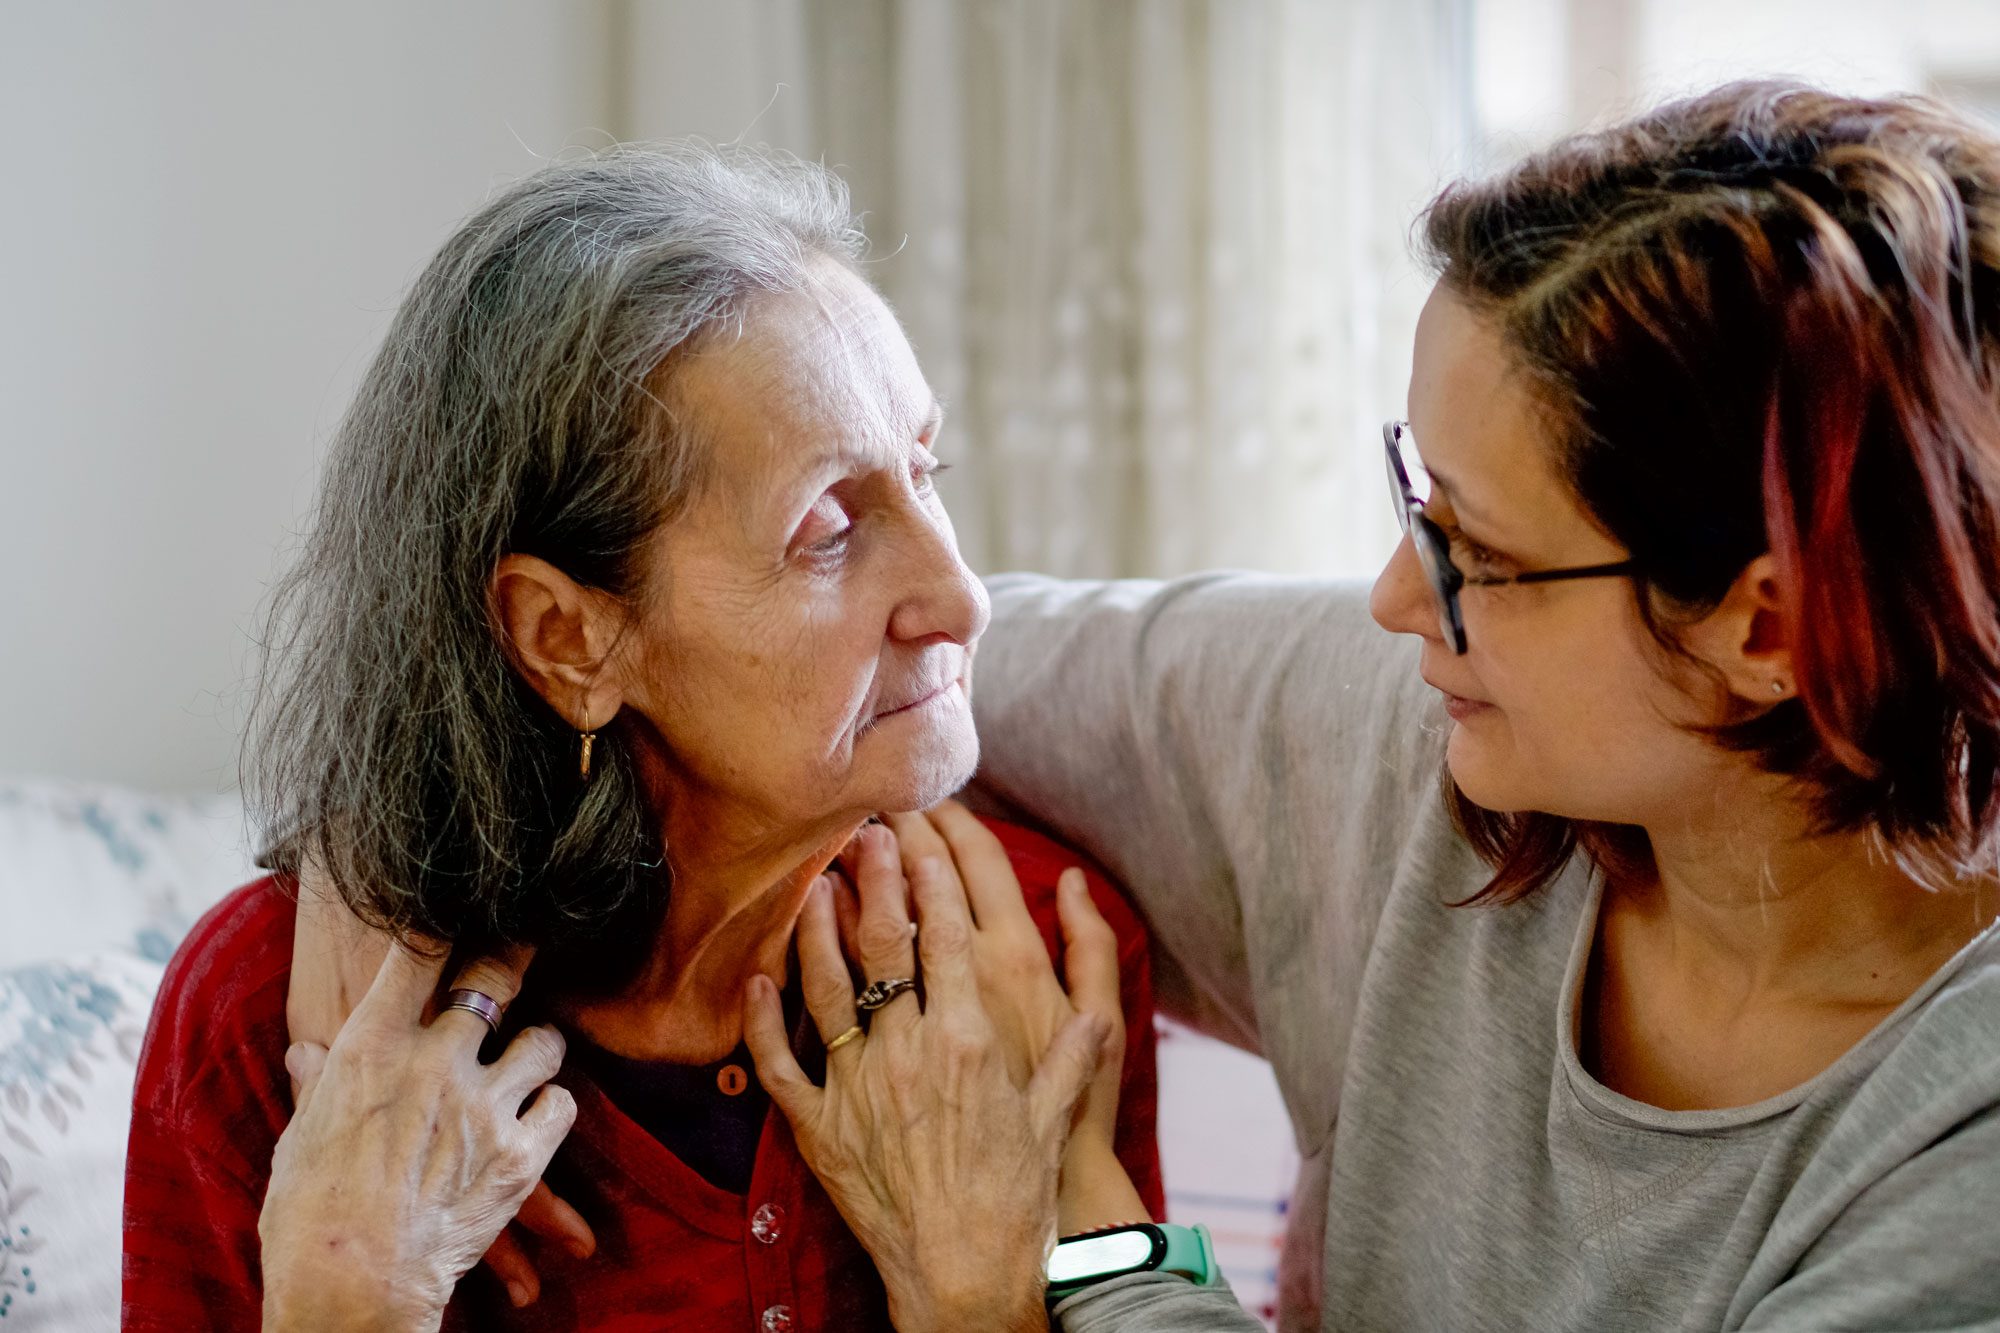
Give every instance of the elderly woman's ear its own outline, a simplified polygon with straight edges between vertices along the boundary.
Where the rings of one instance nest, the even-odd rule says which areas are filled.
[[[511,553],[500,558],[491,581],[490,596],[497,627],[515,663],[529,684],[560,714],[582,731],[607,723],[625,703],[624,692],[616,672],[604,670],[627,622],[627,610],[613,595],[584,586],[547,561],[534,556]]]

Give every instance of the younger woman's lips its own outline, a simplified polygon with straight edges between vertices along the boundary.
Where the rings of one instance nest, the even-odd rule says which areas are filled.
[[[1464,721],[1491,709],[1493,705],[1440,691],[1444,694],[1446,713],[1455,721]]]

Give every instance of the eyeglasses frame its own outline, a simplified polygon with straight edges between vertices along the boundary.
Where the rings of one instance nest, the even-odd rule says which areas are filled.
[[[1450,557],[1450,540],[1436,522],[1424,514],[1425,502],[1417,497],[1401,457],[1401,439],[1409,423],[1393,420],[1384,422],[1383,431],[1388,477],[1401,528],[1409,537],[1434,595],[1443,636],[1458,656],[1469,651],[1459,595],[1464,588],[1536,584],[1604,577],[1628,576],[1637,572],[1635,560],[1529,571],[1509,576],[1469,575],[1458,569]]]

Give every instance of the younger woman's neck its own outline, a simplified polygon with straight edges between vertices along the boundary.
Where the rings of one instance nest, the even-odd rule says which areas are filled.
[[[1811,812],[1788,794],[1765,792],[1736,805],[1729,815],[1648,829],[1656,874],[1622,888],[1628,909],[1650,916],[1690,963],[1745,991],[1786,990],[1796,999],[1868,1004],[1926,977],[1995,918],[2000,898],[1991,882],[1928,888],[1903,871],[1870,832],[1815,833]]]

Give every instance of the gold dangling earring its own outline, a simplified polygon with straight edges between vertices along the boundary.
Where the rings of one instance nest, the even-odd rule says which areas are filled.
[[[582,781],[586,782],[590,779],[592,750],[596,733],[591,729],[587,701],[584,708],[582,729],[579,736],[581,741],[579,773]]]

